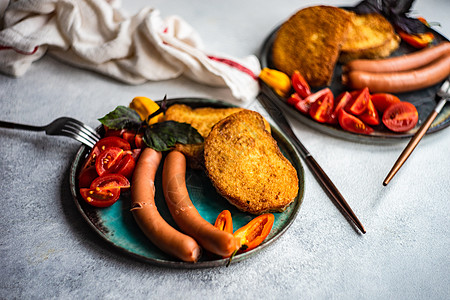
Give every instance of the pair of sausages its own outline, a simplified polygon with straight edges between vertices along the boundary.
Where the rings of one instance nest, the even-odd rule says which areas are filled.
[[[189,197],[185,182],[186,164],[185,156],[177,151],[170,152],[165,159],[163,169],[163,190],[167,205],[175,222],[184,233],[180,232],[165,221],[159,213],[155,204],[155,192],[154,179],[162,157],[161,153],[147,147],[142,152],[134,171],[131,188],[132,201],[131,210],[138,225],[151,242],[165,252],[187,262],[196,262],[200,257],[202,247],[215,254],[225,257],[230,256],[238,247],[237,241],[232,234],[218,229],[201,217]]]
[[[342,83],[353,89],[361,89],[367,86],[371,92],[384,92],[399,93],[422,89],[438,83],[450,75],[450,42],[443,42],[436,46],[423,49],[413,53],[385,59],[373,60],[362,59],[352,61],[343,67]]]

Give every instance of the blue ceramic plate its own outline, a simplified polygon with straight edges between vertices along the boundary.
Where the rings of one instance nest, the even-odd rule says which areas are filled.
[[[198,268],[222,266],[227,264],[228,260],[205,252],[197,263],[186,263],[167,255],[150,242],[141,231],[135,222],[130,210],[130,196],[129,192],[122,193],[119,201],[110,207],[101,209],[90,206],[80,196],[77,181],[77,176],[83,162],[90,150],[82,145],[76,154],[70,170],[70,188],[76,205],[82,216],[99,236],[115,247],[127,254],[149,263],[161,266],[177,268]],[[236,229],[248,223],[254,216],[238,210],[218,194],[203,171],[193,170],[187,170],[186,181],[190,197],[203,218],[213,224],[219,213],[225,209],[230,210],[233,218],[233,227]],[[293,203],[282,213],[275,213],[275,222],[270,234],[260,246],[250,251],[235,256],[232,263],[241,261],[254,255],[272,243],[286,231],[295,219],[302,201],[304,193],[304,171],[298,155],[291,144],[281,132],[272,127],[272,135],[276,140],[282,152],[290,161],[296,169],[299,177],[299,193]],[[155,179],[156,193],[155,201],[161,214],[171,226],[176,226],[165,203],[162,191],[161,182],[162,163]],[[194,107],[231,107],[230,104],[213,100],[194,98],[171,99],[167,104],[182,103]]]
[[[377,144],[387,144],[402,141],[406,138],[411,138],[432,111],[436,105],[435,98],[436,93],[443,82],[418,91],[396,94],[401,100],[410,102],[416,106],[419,115],[419,119],[416,127],[405,133],[396,133],[389,130],[382,124],[374,127],[374,132],[369,135],[359,134],[346,131],[337,126],[316,122],[310,117],[301,113],[286,103],[286,101],[269,88],[263,88],[263,92],[268,96],[272,98],[275,102],[292,116],[307,125],[321,132],[340,138],[352,141]],[[279,28],[279,25],[268,35],[261,48],[259,55],[262,67],[275,68],[272,61],[272,46]],[[427,132],[427,134],[439,131],[450,126],[450,105],[448,102],[436,118]],[[335,96],[348,89],[341,84],[342,65],[338,63],[335,68],[331,83],[329,87]],[[396,56],[413,52],[418,50],[402,42],[399,47],[391,56]],[[448,40],[443,36],[434,30],[430,29],[435,36],[435,43]]]

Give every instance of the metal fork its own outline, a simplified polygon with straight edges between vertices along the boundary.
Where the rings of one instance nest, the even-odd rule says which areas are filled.
[[[75,119],[67,117],[62,117],[55,120],[49,124],[45,126],[34,126],[3,121],[0,121],[0,127],[14,129],[34,131],[45,131],[46,135],[61,136],[65,136],[70,137],[82,143],[87,146],[92,148],[95,144],[100,138],[100,136],[95,130],[81,122]]]
[[[401,154],[387,176],[383,182],[383,185],[386,186],[401,167],[407,159],[418,144],[429,128],[436,117],[445,105],[450,98],[450,76],[442,85],[438,91],[436,95],[436,100],[439,100],[434,109],[430,114],[425,121],[420,127]]]

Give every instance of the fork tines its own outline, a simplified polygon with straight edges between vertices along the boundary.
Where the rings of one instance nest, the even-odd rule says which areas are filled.
[[[96,131],[77,120],[69,118],[62,129],[61,132],[67,136],[71,137],[87,145],[94,146],[96,142],[100,139],[100,135]]]

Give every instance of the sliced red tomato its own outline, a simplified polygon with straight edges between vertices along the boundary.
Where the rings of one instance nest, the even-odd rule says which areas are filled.
[[[345,130],[351,132],[363,134],[369,134],[373,132],[373,129],[365,124],[361,120],[354,116],[348,113],[343,109],[341,109],[339,113],[339,117],[338,118],[340,126]]]
[[[122,189],[126,189],[130,187],[130,183],[128,179],[124,176],[120,174],[105,174],[107,175],[100,176],[93,180],[90,186],[91,189],[98,187],[118,187]]]
[[[101,151],[100,150],[98,147],[94,146],[91,150],[82,167],[81,170],[84,170],[92,166],[95,166],[95,163],[97,158]]]
[[[369,97],[366,110],[361,114],[358,117],[366,124],[375,126],[380,124],[380,118],[378,113],[370,98]]]
[[[116,168],[116,164],[122,159],[124,151],[123,149],[116,147],[110,147],[105,149],[105,150],[101,152],[96,161],[95,166],[97,172],[99,176],[101,176],[105,174],[114,172]]]
[[[136,164],[135,160],[131,154],[125,154],[116,164],[116,166],[114,166],[113,172],[117,174],[120,174],[130,179],[132,175]]]
[[[98,177],[98,175],[94,164],[93,166],[90,166],[81,170],[78,178],[79,186],[79,187],[84,188],[90,187],[90,186],[94,179]]]
[[[304,98],[308,97],[311,93],[310,87],[309,85],[303,76],[302,76],[300,72],[296,70],[297,71],[294,71],[291,77],[291,79],[292,85],[297,94],[302,98]]]
[[[136,148],[139,149],[143,148],[144,146],[143,136],[142,134],[138,134],[135,136],[134,143]]]
[[[110,206],[116,202],[119,198],[120,194],[120,187],[97,187],[92,189],[90,188],[81,188],[80,193],[83,199],[88,203],[96,207],[106,207]]]
[[[329,88],[325,88],[320,90],[315,93],[311,94],[305,98],[300,100],[295,106],[299,111],[305,114],[309,114],[309,109],[310,111],[311,104],[318,100],[318,99],[331,91]]]
[[[137,161],[139,157],[142,150],[142,148],[138,148],[134,149],[125,151],[125,154],[131,154],[131,156],[135,159],[133,160]]]
[[[104,126],[105,132],[105,137],[115,136],[118,137],[122,137],[122,133],[126,130],[124,129],[115,130],[117,129],[111,129],[106,126]]]
[[[296,93],[294,93],[287,99],[287,103],[290,105],[294,106],[303,99]]]
[[[371,100],[376,109],[381,113],[383,113],[391,104],[395,103],[400,102],[400,99],[396,96],[392,94],[386,93],[376,93],[371,95]]]
[[[93,148],[97,147],[101,151],[105,150],[107,148],[112,147],[116,147],[120,148],[124,150],[130,150],[131,148],[130,143],[124,139],[120,137],[114,136],[108,136],[110,137],[106,137],[99,140]]]
[[[338,124],[338,119],[339,113],[341,109],[344,109],[347,104],[352,98],[350,93],[346,91],[342,93],[336,98],[336,99],[335,103],[337,103],[329,118],[328,123],[333,124]]]
[[[359,115],[363,113],[366,110],[368,101],[370,97],[369,89],[366,87],[355,94],[355,96],[352,95],[352,101],[349,102],[345,108],[347,111],[354,115]]]
[[[408,102],[398,102],[389,106],[384,112],[382,117],[382,121],[385,126],[389,129],[395,132],[405,132],[415,127],[418,121],[418,113],[416,107],[412,104]]]
[[[315,120],[321,123],[323,123],[327,122],[330,118],[334,105],[334,97],[331,91],[332,90],[326,89],[327,91],[326,93],[314,102],[311,105],[309,112],[310,116]]]

